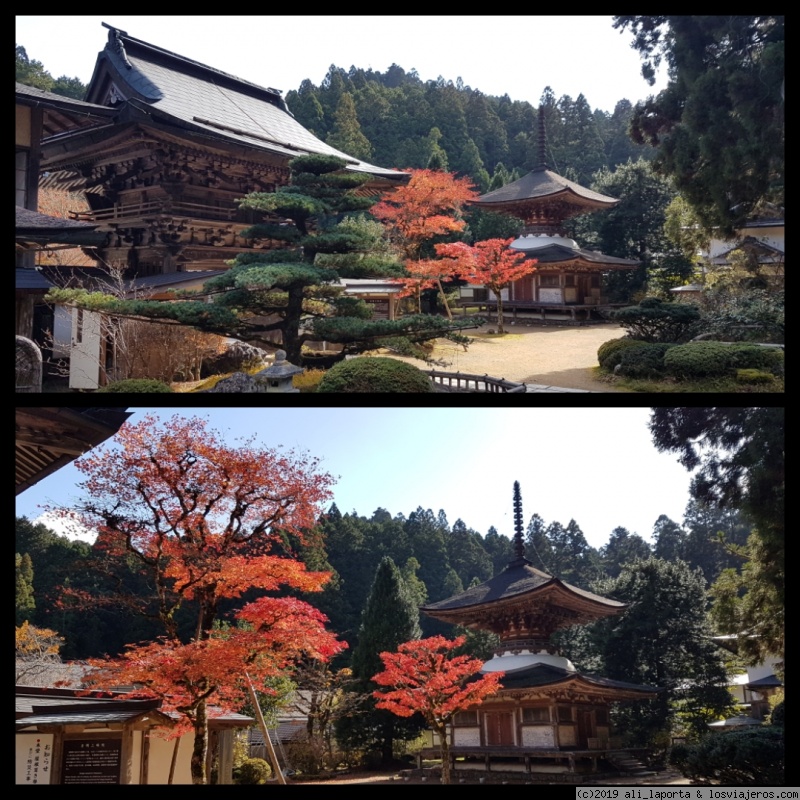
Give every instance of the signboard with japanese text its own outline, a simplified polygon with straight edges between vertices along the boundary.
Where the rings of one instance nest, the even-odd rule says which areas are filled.
[[[65,739],[63,748],[62,771],[62,784],[119,784],[122,742],[122,738],[107,738],[94,737],[77,739]]]
[[[53,747],[53,734],[24,733],[16,735],[16,784],[49,784],[51,772]]]

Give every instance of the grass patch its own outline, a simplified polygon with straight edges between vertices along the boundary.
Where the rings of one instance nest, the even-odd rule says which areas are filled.
[[[773,382],[766,384],[744,384],[738,381],[736,376],[730,376],[692,380],[680,380],[669,378],[659,381],[628,378],[610,375],[605,375],[606,382],[618,389],[641,393],[784,393],[784,379],[777,376]],[[605,380],[599,374],[597,380]]]

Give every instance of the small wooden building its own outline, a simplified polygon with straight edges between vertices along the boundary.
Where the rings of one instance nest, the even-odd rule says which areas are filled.
[[[16,686],[16,784],[190,784],[193,734],[189,733],[170,740],[164,736],[175,724],[175,717],[160,711],[161,700],[132,700],[119,693]],[[218,755],[218,780],[220,784],[232,784],[233,744],[234,730],[252,726],[254,719],[238,714],[211,715],[209,721],[210,749]]]
[[[657,687],[638,685],[579,672],[570,660],[560,655],[550,636],[568,626],[584,624],[623,612],[626,605],[568,584],[538,569],[524,557],[521,502],[519,484],[515,483],[515,557],[499,575],[448,599],[422,607],[421,611],[437,620],[497,634],[501,641],[492,658],[483,665],[481,672],[504,671],[501,690],[474,709],[455,715],[452,730],[452,756],[483,760],[486,767],[512,764],[531,773],[541,769],[574,773],[587,759],[591,770],[597,769],[597,760],[613,749],[609,712],[614,702],[649,699],[660,691]]]

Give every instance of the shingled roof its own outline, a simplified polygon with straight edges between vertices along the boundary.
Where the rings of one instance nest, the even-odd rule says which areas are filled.
[[[508,672],[501,678],[502,689],[511,690],[571,683],[578,684],[582,683],[593,689],[602,689],[613,690],[618,699],[623,699],[626,694],[630,700],[638,696],[655,694],[664,690],[662,688],[646,685],[641,685],[612,679],[594,675],[578,673],[547,664],[537,664]]]
[[[16,206],[15,240],[19,243],[27,243],[43,245],[52,244],[67,244],[89,246],[98,246],[105,241],[107,234],[103,232],[96,232],[99,223],[89,223],[46,215],[20,206]]]
[[[278,90],[262,87],[130,36],[124,31],[105,25],[109,30],[108,44],[99,55],[87,94],[89,101],[114,103],[125,111],[125,120],[145,118],[201,133],[206,136],[291,157],[309,154],[323,154],[341,157],[348,162],[347,169],[393,180],[405,180],[405,173],[379,167],[357,159],[324,143],[296,121],[287,108]]]
[[[16,87],[16,104],[43,109],[43,136],[50,136],[76,128],[93,127],[109,123],[115,114],[114,109],[104,106],[56,94],[17,82]]]
[[[624,269],[630,269],[639,265],[641,261],[610,256],[600,252],[576,247],[572,248],[558,244],[552,244],[528,251],[524,247],[520,247],[517,243],[524,243],[524,239],[518,239],[510,247],[521,252],[529,252],[531,257],[536,259],[541,268],[549,264],[557,265],[563,268],[564,262],[571,261],[588,266],[593,265],[601,265],[603,270]]]
[[[533,567],[531,563],[523,559],[522,563],[513,562],[499,574],[487,581],[452,597],[420,608],[420,610],[433,616],[438,612],[465,609],[511,600],[517,600],[543,594],[546,589],[558,588],[563,593],[596,605],[598,609],[613,613],[624,608],[624,603],[606,598],[571,585]]]
[[[573,196],[576,202],[585,204],[588,211],[595,208],[612,207],[619,203],[619,200],[584,187],[557,174],[543,167],[538,167],[515,181],[479,197],[472,204],[479,206],[506,206],[529,200]]]

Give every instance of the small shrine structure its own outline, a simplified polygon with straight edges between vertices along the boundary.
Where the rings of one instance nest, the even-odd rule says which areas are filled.
[[[618,204],[619,200],[589,189],[563,177],[546,167],[544,117],[540,108],[540,164],[522,178],[481,196],[470,203],[476,207],[517,217],[525,224],[520,235],[512,244],[512,248],[526,253],[537,260],[537,272],[514,282],[502,292],[503,306],[511,310],[515,319],[517,311],[538,312],[542,319],[546,319],[546,313],[568,314],[570,320],[589,319],[593,311],[610,305],[602,294],[602,275],[610,271],[635,269],[641,262],[607,255],[596,251],[580,248],[575,240],[565,235],[564,223],[575,216],[611,208]],[[464,287],[461,291],[461,305],[493,305],[484,291],[478,287]]]
[[[438,620],[473,629],[492,631],[501,639],[492,658],[483,665],[481,672],[503,671],[502,689],[476,708],[455,715],[451,732],[451,757],[483,762],[486,769],[562,775],[562,779],[578,779],[578,772],[596,772],[599,758],[608,756],[613,748],[609,711],[613,702],[652,699],[661,689],[581,673],[570,660],[561,655],[550,637],[561,628],[585,624],[623,612],[626,605],[571,585],[534,567],[524,556],[522,511],[519,483],[514,482],[515,558],[495,577],[450,598],[420,608],[423,613]]]

